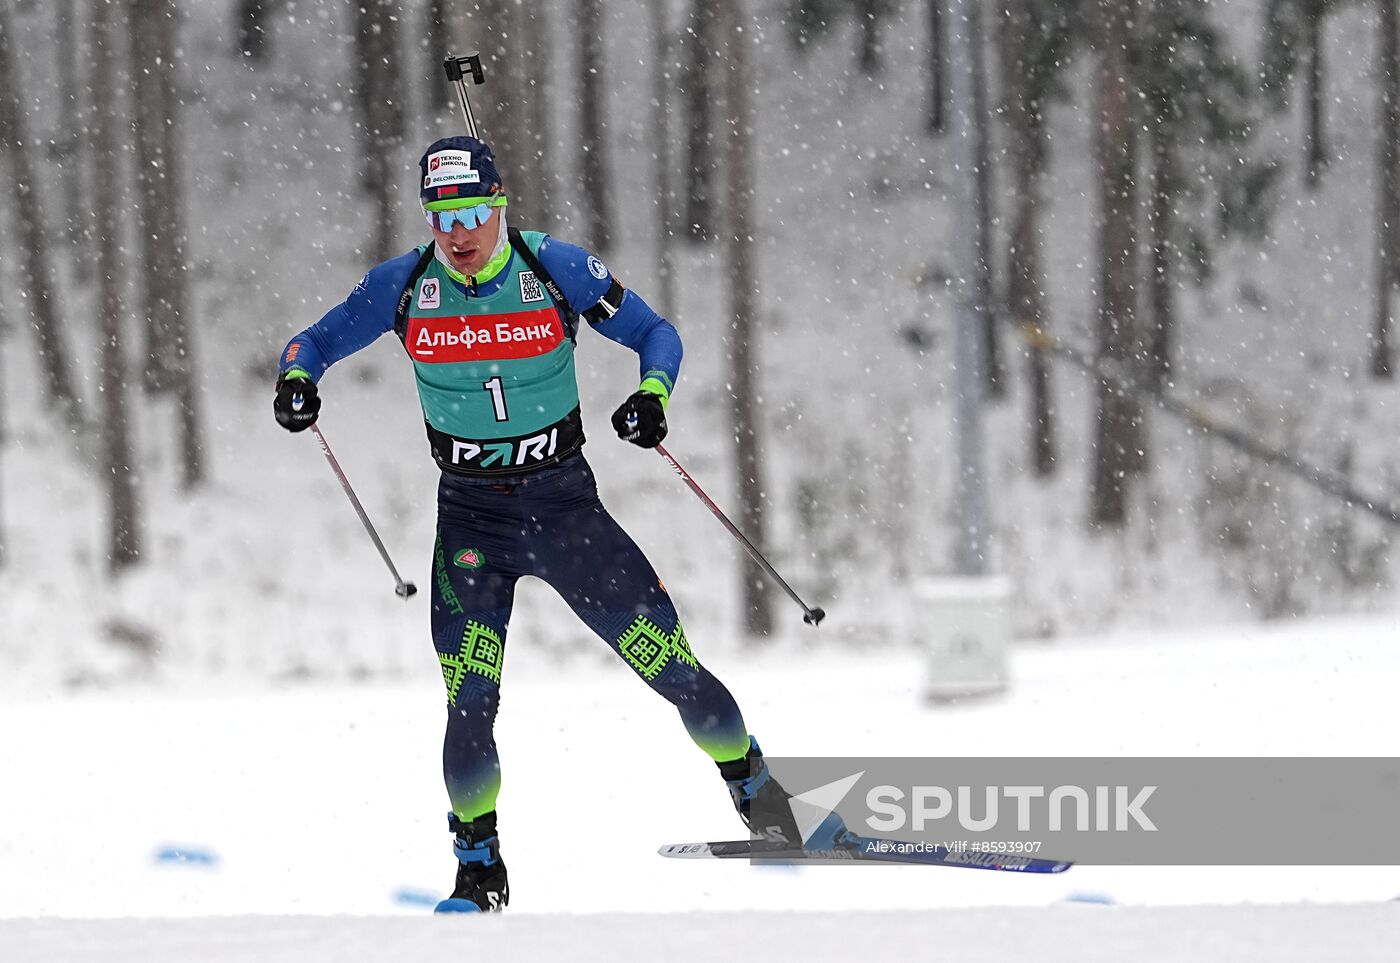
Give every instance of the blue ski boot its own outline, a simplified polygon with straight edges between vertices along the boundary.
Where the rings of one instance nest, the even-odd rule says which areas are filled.
[[[827,813],[816,825],[803,832],[790,804],[791,795],[773,778],[756,739],[750,735],[750,748],[746,755],[738,759],[717,764],[729,790],[735,808],[754,839],[761,839],[813,850],[827,850],[835,848],[849,834],[843,820],[834,812]],[[755,812],[763,817],[764,825],[754,825]]]
[[[454,852],[459,862],[455,886],[451,897],[438,903],[434,913],[500,912],[507,904],[509,896],[506,867],[499,854],[499,842],[496,831],[496,813],[492,811],[470,822],[462,822],[453,814],[449,814],[449,828],[455,833]]]

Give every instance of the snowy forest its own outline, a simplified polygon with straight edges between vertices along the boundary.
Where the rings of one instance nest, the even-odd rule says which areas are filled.
[[[831,614],[816,633],[660,460],[614,440],[605,416],[635,385],[633,357],[600,339],[580,340],[582,404],[604,500],[650,554],[704,647],[903,644],[908,585],[942,572],[1007,575],[1020,637],[1393,609],[1400,482],[1394,318],[1400,277],[1400,53],[1395,0],[699,0],[455,3],[427,0],[2,0],[0,13],[0,660],[10,681],[73,684],[175,671],[347,677],[432,671],[420,600],[404,607],[315,444],[277,429],[269,408],[282,344],[346,296],[367,268],[428,239],[415,200],[416,159],[431,139],[462,131],[442,57],[480,50],[487,77],[472,97],[511,196],[511,220],[587,247],[681,331],[687,358],[670,412],[672,451],[802,595]],[[402,351],[387,338],[326,375],[321,425],[400,568],[427,583],[435,479]],[[607,655],[543,590],[512,633],[551,658]]]
[[[1333,846],[1367,806],[1390,815],[1400,731],[1382,716],[1400,676],[1400,431],[1400,0],[0,0],[0,959],[22,961],[512,959],[712,959],[736,946],[763,958],[1037,960],[1392,960],[1400,879],[1382,830],[1347,852]],[[420,360],[390,333],[299,383],[288,341],[372,286],[368,270],[437,240],[398,297],[401,337],[412,300],[445,325],[532,315],[555,341],[532,357],[495,353],[539,412],[589,439],[523,476],[440,472]],[[1076,851],[1062,834],[1034,850],[944,844],[944,855],[873,868],[857,854],[886,788],[922,808],[953,760],[1028,766],[1002,800],[1061,796],[1078,761],[1124,773],[1212,826],[1258,826],[1264,855],[1205,840],[1209,867]],[[659,369],[591,316],[572,342],[502,225],[550,234],[581,287],[598,281],[675,346],[638,297],[674,326],[685,346],[678,379],[642,400],[669,425],[660,458],[615,420]],[[482,439],[525,444],[540,425],[507,424],[500,371],[461,363],[438,401],[481,406]],[[431,157],[488,174],[479,143],[427,149],[464,129],[463,90],[501,177],[427,209]],[[1325,759],[1377,766],[1378,780],[1313,777],[1329,819],[1282,821],[1277,771],[1341,773]],[[1218,777],[1257,764],[1261,787],[1222,822]],[[1074,831],[1106,834],[1109,787],[1122,814],[1128,787],[1114,775]],[[814,863],[802,807],[858,870]],[[453,86],[443,61],[479,53],[484,82]],[[440,244],[494,222],[499,255]],[[904,761],[910,781],[867,790],[878,764]],[[510,306],[477,300],[472,254]],[[784,766],[816,760],[834,773],[799,786]],[[316,432],[282,430],[311,396]],[[766,793],[782,824],[752,821]]]

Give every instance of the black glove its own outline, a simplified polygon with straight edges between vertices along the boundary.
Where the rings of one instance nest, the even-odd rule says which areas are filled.
[[[644,448],[654,448],[666,437],[668,429],[662,404],[658,396],[646,391],[638,391],[629,397],[612,415],[612,423],[620,438]]]
[[[302,374],[278,378],[273,408],[277,422],[290,432],[301,432],[316,422],[321,405],[316,384]]]

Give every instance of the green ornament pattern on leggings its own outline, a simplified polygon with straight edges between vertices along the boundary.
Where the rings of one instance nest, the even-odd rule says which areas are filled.
[[[447,687],[450,705],[455,705],[463,682],[468,673],[475,673],[485,677],[499,687],[503,660],[503,646],[501,638],[493,629],[479,622],[468,621],[465,627],[458,653],[438,653],[445,683]]]
[[[693,669],[698,668],[698,664],[678,620],[673,632],[667,633],[644,616],[639,616],[617,641],[618,650],[625,660],[644,678],[649,681],[655,680],[658,676],[674,658]]]

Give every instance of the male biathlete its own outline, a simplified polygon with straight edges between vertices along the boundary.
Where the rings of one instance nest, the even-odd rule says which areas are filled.
[[[290,340],[282,354],[274,408],[278,424],[295,433],[313,425],[321,406],[317,385],[330,366],[393,331],[411,359],[433,457],[441,471],[430,626],[449,697],[443,762],[458,869],[454,891],[438,911],[500,911],[510,895],[496,828],[500,771],[493,729],[499,698],[503,652],[516,583],[523,575],[541,578],[653,689],[675,705],[692,740],[716,763],[745,824],[756,804],[765,812],[789,812],[782,789],[772,778],[729,690],[696,660],[667,591],[643,553],[603,507],[581,448],[585,444],[573,356],[581,318],[598,333],[638,352],[641,382],[611,417],[619,437],[644,448],[656,447],[668,433],[665,414],[682,359],[677,331],[587,251],[536,232],[511,230],[506,223],[507,197],[489,145],[469,136],[436,140],[419,160],[420,200],[434,240],[370,269],[342,303]],[[749,827],[758,833],[800,841],[792,820],[780,826]]]

